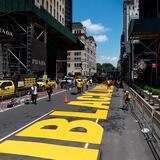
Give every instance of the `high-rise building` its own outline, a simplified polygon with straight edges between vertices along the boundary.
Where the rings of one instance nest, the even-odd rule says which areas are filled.
[[[123,18],[124,16],[123,21],[123,29],[125,37],[125,42],[129,41],[128,40],[128,32],[129,24],[132,19],[138,19],[139,17],[139,0],[124,0],[123,11]]]
[[[72,0],[65,0],[65,25],[71,32],[72,30]]]
[[[77,23],[73,23],[72,28],[72,33],[75,34],[84,45],[84,50],[70,50],[68,51],[67,60],[67,72],[68,74],[77,75],[81,74],[85,76],[90,76],[94,75],[95,72],[96,74],[96,43],[93,37],[91,36],[87,36],[86,30],[82,23],[78,22]]]
[[[132,19],[139,19],[139,0],[124,0],[123,7],[123,33],[121,37],[121,53],[120,57],[121,69],[121,73],[124,79],[129,79],[131,74],[129,73],[131,69],[132,68],[128,68],[131,66],[131,59],[130,61],[131,53],[131,46],[129,38],[129,34],[128,32],[130,23]]]
[[[139,0],[140,13],[140,17],[141,19],[148,18],[155,18],[160,16],[160,1],[158,0]]]
[[[13,76],[16,74],[34,74],[38,76],[48,76],[52,78],[57,76],[58,73],[62,78],[66,73],[66,68],[67,50],[81,46],[82,49],[84,47],[71,32],[70,24],[72,23],[72,0],[28,0],[24,1],[16,0],[1,0],[0,11],[0,63],[0,72],[0,78],[8,76]],[[61,59],[61,62],[57,61]]]
[[[46,10],[57,20],[62,24],[65,25],[65,20],[66,22],[65,17],[65,15],[67,11],[65,11],[66,9],[65,1],[67,0],[36,0],[37,2],[37,6],[38,4],[38,3],[42,6],[43,6],[45,10]]]

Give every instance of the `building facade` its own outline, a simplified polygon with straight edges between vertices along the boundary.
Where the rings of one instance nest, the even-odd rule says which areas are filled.
[[[159,21],[160,13],[160,1],[158,0],[149,1],[143,0],[136,1],[130,0],[124,0],[124,23],[123,32],[121,40],[121,57],[120,55],[121,62],[121,70],[123,78],[129,82],[139,84],[141,87],[143,83],[153,87],[157,87],[160,86],[159,80],[160,78],[159,76],[160,72],[160,37],[160,30],[158,26],[160,25],[160,19]],[[139,13],[133,12],[131,11],[136,8],[137,12],[139,11]],[[153,70],[152,66],[156,66]],[[131,12],[135,14],[131,15]],[[134,15],[137,14],[136,16]]]
[[[132,19],[139,19],[139,0],[124,0],[123,5],[123,32],[121,36],[121,47],[120,56],[121,70],[121,74],[123,78],[129,80],[131,77],[132,72],[131,74],[133,67],[132,69],[131,51],[132,53],[131,44],[131,39],[130,41],[128,32],[129,28],[129,25]],[[129,67],[126,67],[127,66]]]
[[[76,36],[77,36],[80,41],[84,44],[84,50],[69,50],[67,56],[67,74],[76,75],[91,76],[95,74],[96,72],[96,43],[93,37],[91,36],[87,36],[86,30],[84,26],[79,22],[77,23],[73,23],[72,28],[72,33]]]
[[[57,60],[67,60],[67,50],[71,49],[74,45],[75,49],[77,45],[77,39],[69,30],[69,24],[72,20],[72,0],[22,0],[21,2],[18,0],[1,0],[0,11],[0,78],[18,75],[21,74],[35,74],[39,76],[47,75],[52,78],[56,76],[56,72],[63,76],[67,73],[66,61],[61,63],[57,63]],[[69,9],[67,16],[66,17],[67,9]]]
[[[66,0],[35,0],[38,2],[34,2],[38,4],[36,5],[40,4],[39,5],[44,7],[44,9],[48,11],[55,19],[65,26],[65,20],[66,22],[65,18],[66,10],[67,8],[65,6]]]
[[[132,19],[138,19],[139,17],[139,0],[124,0],[123,7],[123,30],[125,39],[125,43],[127,43],[129,40],[128,34],[129,24]]]
[[[160,17],[160,1],[158,0],[147,1],[145,0],[139,0],[140,12],[140,19],[149,18],[153,18]]]

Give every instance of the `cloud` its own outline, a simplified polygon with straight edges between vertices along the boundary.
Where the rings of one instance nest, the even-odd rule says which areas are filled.
[[[118,57],[114,56],[113,57],[109,56],[99,56],[101,57],[97,57],[97,63],[102,63],[100,64],[105,63],[110,63],[114,65],[116,67],[117,67]]]
[[[83,26],[86,27],[87,32],[95,38],[96,42],[102,43],[107,41],[109,40],[107,35],[101,33],[104,33],[108,31],[111,31],[111,29],[107,28],[101,24],[100,23],[98,24],[93,24],[91,20],[92,19],[87,19],[83,21],[82,22]]]
[[[100,33],[109,31],[112,29],[106,28],[101,24],[93,24],[90,19],[88,19],[83,21],[82,22],[82,23],[86,28],[88,32],[95,33]]]
[[[105,42],[109,40],[107,36],[105,35],[93,35],[93,36],[97,43],[98,42]]]

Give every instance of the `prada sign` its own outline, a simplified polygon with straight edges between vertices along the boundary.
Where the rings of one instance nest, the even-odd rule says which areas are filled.
[[[46,62],[43,60],[36,59],[32,59],[32,65],[33,65],[46,66]]]
[[[31,66],[32,70],[37,71],[47,70],[46,69],[46,60],[47,50],[46,45],[45,43],[40,41],[36,39],[33,39],[32,42],[32,46],[31,59],[32,59],[31,63],[32,67]]]
[[[13,37],[13,33],[10,31],[3,28],[0,28],[0,34],[2,34],[8,36]]]

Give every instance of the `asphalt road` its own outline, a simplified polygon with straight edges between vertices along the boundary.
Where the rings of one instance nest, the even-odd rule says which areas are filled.
[[[144,138],[136,121],[130,111],[126,112],[121,109],[122,89],[118,94],[108,90],[110,93],[106,93],[107,91],[106,86],[100,86],[91,91],[84,94],[86,95],[76,95],[74,90],[69,93],[68,91],[68,95],[70,102],[69,104],[64,103],[64,92],[54,95],[51,102],[46,98],[38,101],[38,105],[31,104],[22,106],[0,113],[0,160],[39,160],[43,159],[62,160],[155,160]]]

